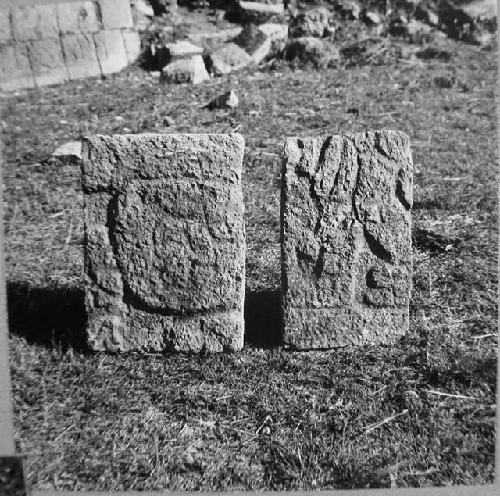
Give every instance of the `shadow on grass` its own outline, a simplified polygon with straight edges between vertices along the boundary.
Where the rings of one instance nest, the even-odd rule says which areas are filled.
[[[75,287],[57,287],[51,288],[33,287],[26,283],[10,282],[7,285],[7,303],[9,326],[9,331],[13,334],[24,337],[29,343],[42,345],[50,348],[59,347],[64,350],[70,347],[79,351],[86,351],[85,328],[86,316],[83,290]],[[258,347],[271,347],[280,345],[282,341],[280,305],[280,294],[278,290],[257,292],[247,291],[245,302],[245,341],[248,345]]]
[[[83,290],[75,287],[57,287],[51,288],[33,287],[26,283],[16,282],[7,282],[7,304],[9,327],[9,331],[13,334],[24,337],[29,343],[42,345],[50,348],[59,347],[64,350],[70,348],[81,351],[86,351],[84,331],[86,319]]]
[[[271,291],[269,290],[255,292],[247,289],[245,297],[245,344],[257,347],[271,347],[280,345],[282,342],[282,328],[280,306],[280,290]]]

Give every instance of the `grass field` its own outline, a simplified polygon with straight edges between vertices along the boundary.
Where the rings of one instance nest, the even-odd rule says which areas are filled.
[[[496,53],[450,42],[451,61],[400,61],[388,65],[296,71],[280,66],[213,80],[200,86],[162,86],[137,68],[108,79],[73,82],[64,86],[21,93],[3,101],[5,242],[11,338],[10,350],[17,443],[26,458],[27,476],[33,489],[150,489],[189,490],[314,489],[418,486],[491,483],[494,475],[497,327],[497,156],[495,100]],[[83,349],[82,260],[83,231],[78,167],[46,160],[57,145],[85,134],[133,132],[228,132],[234,130],[246,137],[244,185],[247,235],[246,347],[241,353],[200,356],[171,355],[159,356],[92,354]],[[414,274],[410,332],[397,345],[318,352],[291,352],[279,346],[279,203],[281,147],[285,136],[312,136],[367,129],[398,129],[410,135],[415,175],[413,220]],[[235,111],[210,111],[200,107],[232,86],[237,90],[241,104]],[[166,115],[176,123],[166,128]]]

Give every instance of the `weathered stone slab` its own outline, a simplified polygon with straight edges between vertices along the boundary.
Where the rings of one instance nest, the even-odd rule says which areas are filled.
[[[61,45],[59,39],[45,39],[29,42],[29,57],[35,80],[37,86],[41,86],[61,83],[68,80],[68,75],[62,52]]]
[[[21,43],[17,43],[14,45],[0,45],[0,59],[2,62],[0,65],[0,88],[5,91],[15,90],[21,88],[26,88],[35,87],[35,83],[29,61],[27,44]]]
[[[101,17],[103,28],[106,30],[125,28],[133,28],[133,20],[129,0],[98,0],[99,8],[101,13]]]
[[[95,34],[94,37],[98,60],[103,74],[108,74],[120,71],[121,70],[128,65],[128,61],[123,38],[120,30],[111,30],[109,31],[101,31]]]
[[[10,25],[10,13],[9,9],[5,8],[0,8],[0,41],[7,41],[11,39],[12,35]]]
[[[96,32],[102,29],[98,17],[96,4],[92,1],[82,1],[78,2],[68,2],[60,3],[56,5],[59,26],[59,29],[62,34],[69,33],[92,32]]]
[[[192,351],[219,351],[240,349],[243,344],[243,306],[245,279],[245,245],[241,180],[244,139],[239,135],[181,135],[147,135],[97,136],[85,140],[82,165],[84,194],[86,298],[88,342],[93,350]]]
[[[99,75],[101,72],[97,56],[93,36],[89,33],[82,33],[78,34],[70,34],[61,36],[61,44],[65,56],[67,69],[70,79],[75,79],[92,76]]]
[[[12,30],[14,39],[18,41],[35,40],[51,38],[58,38],[59,32],[55,5],[45,4],[39,5],[29,5],[11,9],[11,14]]]
[[[197,55],[202,55],[204,49],[186,40],[182,40],[172,43],[168,43],[161,46],[157,47],[159,68],[163,69],[166,65],[174,60],[191,57]]]
[[[411,224],[412,188],[412,160],[408,137],[402,133],[391,131],[377,131],[319,138],[289,138],[285,145],[282,180],[282,304],[285,342],[299,349],[324,348],[352,345],[391,343],[406,332],[409,325],[409,304],[412,276]]]
[[[141,42],[140,37],[138,32],[134,30],[127,30],[122,30],[122,35],[126,54],[129,64],[135,62],[138,58],[141,52]]]

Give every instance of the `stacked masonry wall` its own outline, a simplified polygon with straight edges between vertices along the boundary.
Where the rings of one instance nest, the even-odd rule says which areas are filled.
[[[140,38],[134,27],[129,0],[54,0],[50,2],[38,0],[33,4],[24,2],[20,5],[0,6],[0,89],[7,90],[36,87],[51,84],[61,83],[69,80],[112,73],[122,69],[137,58],[140,52]]]

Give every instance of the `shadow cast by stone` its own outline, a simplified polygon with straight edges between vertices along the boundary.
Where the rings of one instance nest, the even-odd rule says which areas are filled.
[[[85,336],[85,328],[86,318],[83,289],[75,287],[56,287],[52,288],[38,287],[32,287],[28,283],[16,282],[8,282],[7,287],[7,301],[9,332],[16,335],[24,337],[29,343],[42,345],[51,348],[58,347],[64,350],[70,348],[81,351],[86,351]]]
[[[283,339],[280,306],[280,290],[248,291],[247,289],[245,299],[245,344],[250,346],[261,347],[271,347],[281,345]]]

